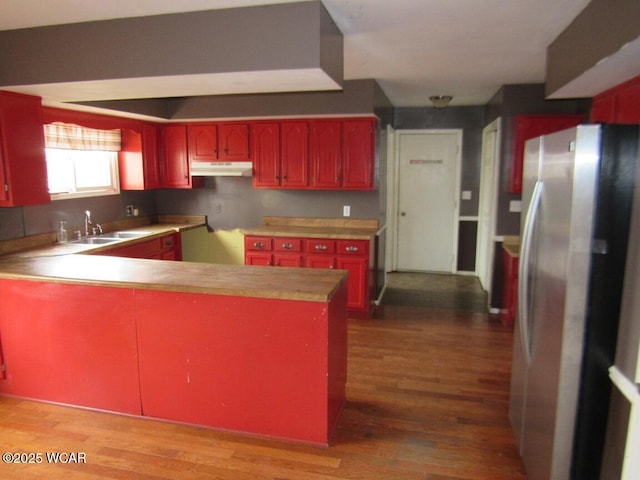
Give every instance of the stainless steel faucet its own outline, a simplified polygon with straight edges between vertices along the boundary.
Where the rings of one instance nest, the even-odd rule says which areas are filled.
[[[91,213],[88,209],[85,212],[85,236],[89,236],[91,232],[90,231],[90,226],[92,225],[91,218]]]

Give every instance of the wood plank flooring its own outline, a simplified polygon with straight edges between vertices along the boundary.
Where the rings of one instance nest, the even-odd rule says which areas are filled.
[[[132,479],[335,480],[339,479],[422,480],[493,480],[525,478],[507,417],[512,331],[487,315],[468,308],[468,298],[475,293],[464,288],[457,293],[465,308],[455,308],[455,304],[429,305],[419,302],[393,300],[382,305],[372,320],[350,320],[349,333],[348,401],[330,447],[326,449],[187,426],[9,398],[0,398],[0,452],[83,452],[87,463],[52,464],[45,459],[41,464],[0,464],[0,479]],[[430,288],[420,285],[406,288],[417,290]]]

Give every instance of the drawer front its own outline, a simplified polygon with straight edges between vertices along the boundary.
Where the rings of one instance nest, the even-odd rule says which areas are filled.
[[[272,239],[269,237],[245,236],[245,250],[250,251],[272,251]]]
[[[368,253],[368,246],[369,242],[366,240],[337,240],[337,255],[351,255],[366,256]]]
[[[172,249],[174,246],[175,242],[174,235],[170,235],[161,238],[161,246],[162,250]]]
[[[300,238],[278,237],[274,237],[273,242],[273,247],[274,251],[285,252],[302,252],[302,241]]]
[[[328,239],[306,239],[306,252],[312,254],[335,254],[335,241]]]

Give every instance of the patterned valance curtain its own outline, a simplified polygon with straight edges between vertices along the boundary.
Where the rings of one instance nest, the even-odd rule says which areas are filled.
[[[71,124],[57,122],[44,125],[45,147],[49,148],[79,150],[120,151],[121,147],[121,132],[119,129],[113,130],[103,130],[93,129]]]

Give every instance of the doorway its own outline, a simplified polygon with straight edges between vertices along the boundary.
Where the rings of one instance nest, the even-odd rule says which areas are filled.
[[[395,224],[394,259],[395,270],[402,271],[451,273],[456,272],[460,176],[462,130],[404,130],[396,132],[396,173],[395,204],[393,209]]]
[[[476,264],[476,273],[484,290],[488,293],[488,298],[491,298],[491,286],[493,274],[497,209],[498,179],[500,154],[499,150],[500,142],[500,117],[483,129],[482,144],[480,189],[479,194],[477,247]]]

